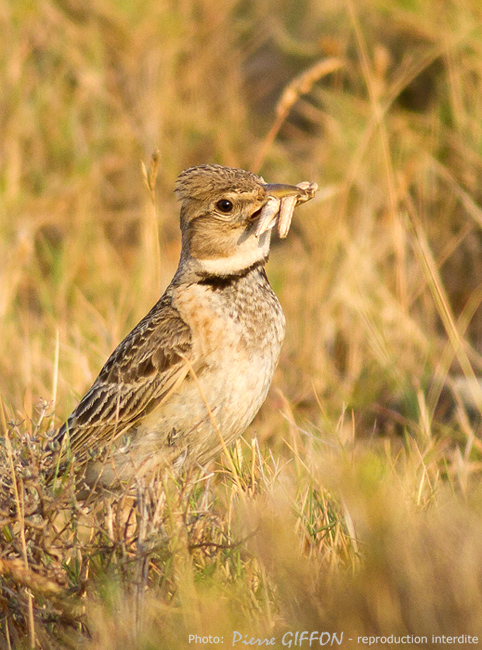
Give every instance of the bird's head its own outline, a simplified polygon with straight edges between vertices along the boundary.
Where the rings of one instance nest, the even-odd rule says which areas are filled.
[[[227,276],[239,273],[260,261],[266,260],[269,252],[271,229],[260,234],[256,232],[262,209],[271,197],[279,198],[300,193],[300,188],[288,185],[267,185],[262,178],[250,172],[218,165],[201,165],[184,170],[177,179],[176,194],[181,203],[182,254],[185,262],[188,258],[201,274]]]

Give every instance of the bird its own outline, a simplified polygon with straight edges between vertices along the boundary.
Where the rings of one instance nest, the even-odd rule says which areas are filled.
[[[283,218],[285,236],[294,206],[313,197],[317,185],[305,182],[298,185],[267,184],[263,178],[251,172],[215,164],[204,164],[185,169],[177,179],[175,193],[180,202],[181,253],[178,267],[171,282],[157,303],[113,351],[91,387],[57,432],[56,443],[63,458],[68,453],[77,471],[82,469],[82,484],[90,490],[130,484],[139,477],[169,465],[176,471],[207,465],[246,430],[265,400],[278,362],[285,333],[285,317],[279,301],[269,283],[265,268],[268,257],[273,225]],[[282,211],[285,200],[290,207]]]

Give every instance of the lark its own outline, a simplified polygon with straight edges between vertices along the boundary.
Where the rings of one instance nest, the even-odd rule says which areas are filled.
[[[298,185],[268,184],[259,176],[244,170],[206,164],[187,169],[178,176],[175,192],[181,203],[180,221],[182,236],[182,249],[177,271],[162,297],[112,353],[93,384],[56,435],[64,455],[69,448],[77,468],[83,468],[83,480],[87,486],[112,486],[131,483],[135,478],[168,465],[177,470],[206,465],[244,432],[264,402],[278,361],[285,332],[285,318],[280,304],[269,283],[265,270],[273,227],[277,224],[281,236],[287,235],[295,205],[313,198],[317,184],[305,182]]]

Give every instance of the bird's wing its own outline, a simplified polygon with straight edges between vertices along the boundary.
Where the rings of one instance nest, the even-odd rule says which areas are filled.
[[[114,351],[104,366],[95,382],[57,434],[57,439],[60,443],[68,432],[70,447],[78,459],[85,457],[91,449],[95,450],[103,447],[127,430],[168,396],[184,379],[192,362],[191,330],[171,303],[170,297],[165,295]]]

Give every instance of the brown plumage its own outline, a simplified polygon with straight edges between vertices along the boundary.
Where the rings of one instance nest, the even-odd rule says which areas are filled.
[[[220,435],[227,446],[241,434],[256,414],[265,399],[279,355],[284,335],[285,319],[280,305],[269,284],[264,268],[268,256],[271,232],[266,205],[276,199],[282,205],[283,198],[296,196],[299,203],[312,197],[317,188],[313,185],[309,191],[295,186],[268,185],[255,174],[218,165],[201,165],[184,171],[177,180],[176,193],[181,202],[182,254],[176,274],[160,300],[113,352],[94,383],[58,433],[57,438],[65,451],[67,438],[78,468],[83,467],[86,484],[114,485],[169,463],[176,467],[207,464],[222,448]],[[263,233],[255,232],[261,218],[263,222]]]

